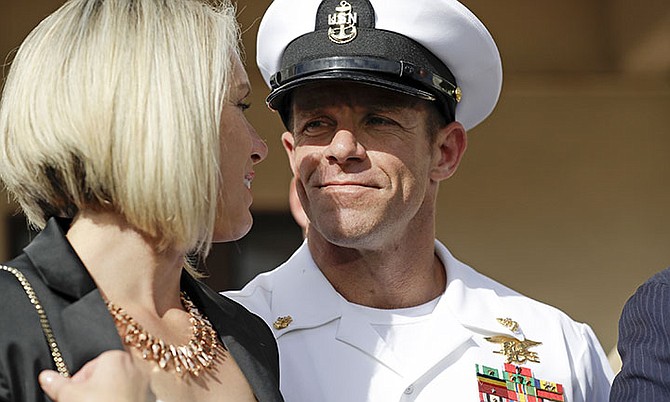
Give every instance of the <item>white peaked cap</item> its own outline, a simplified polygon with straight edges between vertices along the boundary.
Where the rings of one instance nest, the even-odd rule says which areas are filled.
[[[349,0],[355,11],[357,2],[369,2],[374,9],[374,30],[389,31],[411,39],[421,45],[444,64],[452,74],[463,95],[456,107],[456,120],[462,123],[466,129],[471,129],[480,123],[493,111],[500,94],[502,83],[502,65],[497,47],[490,33],[479,19],[462,4],[454,0]],[[274,0],[262,18],[257,39],[257,62],[265,82],[270,86],[272,76],[287,67],[282,64],[282,57],[289,44],[302,36],[315,31],[318,11],[322,0]],[[344,53],[349,44],[341,45]]]

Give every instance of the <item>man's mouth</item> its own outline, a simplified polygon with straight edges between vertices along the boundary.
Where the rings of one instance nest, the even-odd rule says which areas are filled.
[[[371,184],[359,182],[349,181],[336,181],[332,182],[327,182],[322,184],[316,187],[322,188],[331,187],[358,187],[375,188],[379,188],[376,186]]]

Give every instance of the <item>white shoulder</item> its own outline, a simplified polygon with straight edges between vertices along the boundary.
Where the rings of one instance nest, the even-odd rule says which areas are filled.
[[[278,267],[270,271],[259,274],[241,289],[222,292],[222,294],[236,301],[269,323],[273,322],[271,318],[273,305],[273,297],[276,290],[284,288],[289,284],[293,282],[291,278],[295,276],[292,272],[307,258],[312,260],[305,242],[288,260]]]
[[[451,309],[466,326],[486,330],[494,330],[500,327],[497,318],[510,318],[518,323],[526,336],[534,340],[545,341],[564,349],[569,357],[575,379],[581,386],[586,395],[592,395],[590,401],[606,401],[613,375],[605,353],[596,336],[588,324],[575,321],[569,315],[557,308],[524,295],[480,273],[457,259],[440,243],[436,241],[436,250],[447,269],[448,286],[445,294]]]

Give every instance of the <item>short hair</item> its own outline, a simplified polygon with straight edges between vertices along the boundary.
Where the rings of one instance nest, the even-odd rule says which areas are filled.
[[[0,105],[0,175],[10,193],[16,198],[31,223],[41,229],[51,216],[73,217],[84,208],[114,211],[121,214],[130,224],[159,241],[159,247],[178,245],[206,255],[212,240],[218,199],[222,188],[220,171],[221,145],[220,141],[221,111],[229,91],[234,57],[239,57],[240,33],[231,1],[179,0],[70,0],[33,29],[18,50],[6,80]]]
[[[427,102],[427,113],[428,115],[426,124],[426,128],[429,139],[432,143],[436,138],[438,132],[449,124],[455,121],[454,119],[443,112],[441,107],[440,107],[434,102]]]

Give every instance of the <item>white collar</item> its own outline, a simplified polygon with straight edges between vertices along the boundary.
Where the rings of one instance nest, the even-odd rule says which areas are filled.
[[[305,241],[293,255],[273,273],[273,288],[271,304],[271,314],[273,319],[290,315],[294,321],[284,329],[272,328],[276,339],[295,330],[320,326],[342,317],[347,302],[332,286],[320,271],[313,259]],[[442,243],[436,240],[435,247],[437,255],[445,266],[447,275],[447,287],[435,311],[447,308],[465,328],[487,335],[503,334],[523,340],[524,336],[521,330],[515,333],[498,323],[496,319],[508,317],[511,313],[500,301],[501,296],[524,297],[516,292],[499,284],[456,259]]]
[[[521,327],[515,333],[497,321],[498,318],[506,318],[515,313],[509,311],[508,303],[502,303],[503,297],[509,297],[526,298],[514,291],[485,276],[454,257],[444,244],[436,240],[435,245],[436,254],[446,268],[447,280],[447,285],[442,299],[447,306],[458,319],[463,326],[477,332],[487,335],[497,335],[502,334],[514,337],[521,340],[525,338]]]

